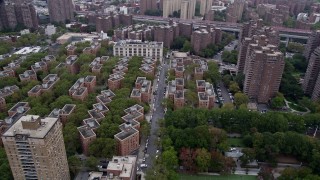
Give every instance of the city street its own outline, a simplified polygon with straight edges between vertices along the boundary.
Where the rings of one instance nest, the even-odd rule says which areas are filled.
[[[157,154],[158,147],[158,136],[157,132],[159,128],[158,121],[159,119],[163,119],[165,114],[164,112],[164,108],[161,104],[163,100],[164,96],[164,88],[166,87],[165,78],[166,75],[168,70],[168,66],[166,62],[166,65],[162,65],[162,69],[161,69],[159,78],[159,82],[157,82],[158,87],[157,89],[157,93],[158,94],[154,95],[155,99],[154,104],[154,110],[151,120],[150,118],[151,128],[150,133],[147,150],[146,156],[146,160],[145,164],[147,164],[149,169],[153,164],[153,161]],[[145,144],[141,144],[142,147],[145,147]],[[159,152],[158,152],[159,155],[161,153]]]

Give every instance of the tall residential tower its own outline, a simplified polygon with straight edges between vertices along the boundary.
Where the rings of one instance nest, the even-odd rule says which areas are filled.
[[[48,0],[48,7],[50,19],[51,22],[61,22],[65,23],[66,20],[73,20],[74,18],[74,8],[73,1],[71,0]]]
[[[49,118],[49,117],[42,119],[36,115],[27,115],[22,117],[17,121],[3,134],[2,139],[13,175],[15,180],[34,179],[68,180],[70,179],[68,164],[62,132],[62,126],[58,118]]]

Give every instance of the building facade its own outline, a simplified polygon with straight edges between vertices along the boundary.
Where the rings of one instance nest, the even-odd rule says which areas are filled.
[[[42,119],[38,116],[34,115],[27,115],[22,117],[16,122],[3,134],[2,139],[13,175],[15,180],[32,179],[50,179],[55,180],[70,179],[69,170],[62,132],[62,127],[57,118],[46,118]]]
[[[72,0],[48,0],[48,7],[50,19],[51,22],[61,22],[65,23],[67,19],[68,20],[73,20],[74,18],[74,5]]]
[[[265,36],[258,36],[256,42],[249,45],[246,61],[245,68],[245,78],[243,91],[249,98],[258,102],[259,103],[267,103],[271,98],[275,96],[279,89],[285,63],[283,54],[278,50],[277,46],[272,45],[267,43]]]
[[[129,41],[120,41],[116,43],[115,44],[113,50],[113,55],[116,56],[130,57],[133,56],[140,56],[153,58],[158,60],[161,61],[163,56],[163,43],[161,42],[147,42],[135,41],[131,41],[127,40]]]

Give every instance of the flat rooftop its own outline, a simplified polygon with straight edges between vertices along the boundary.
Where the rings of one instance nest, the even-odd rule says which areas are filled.
[[[206,84],[205,80],[196,80],[196,83],[198,87],[201,87],[206,85]]]
[[[204,92],[198,92],[198,96],[199,100],[206,101],[204,100],[209,100],[209,99],[208,95]]]
[[[102,113],[94,109],[93,110],[89,110],[88,112],[91,117],[96,119],[100,119],[105,117]]]
[[[70,114],[76,106],[75,104],[64,104],[66,105],[62,108],[63,114]]]
[[[81,135],[85,138],[95,137],[96,135],[92,129],[87,125],[83,125],[85,126],[81,126],[77,128]]]
[[[66,63],[67,65],[71,65],[75,63],[76,62],[78,58],[77,55],[71,55],[66,58]]]
[[[177,90],[175,93],[175,98],[184,98],[184,91],[182,90]]]
[[[182,66],[176,66],[175,70],[178,71],[184,71],[184,67]]]
[[[131,113],[135,111],[138,111],[144,108],[140,105],[138,104],[136,104],[124,110],[125,113]]]
[[[122,117],[123,120],[126,121],[135,120],[142,116],[143,116],[143,114],[136,110],[134,111],[133,111],[129,113]]]
[[[108,107],[101,103],[95,103],[97,104],[93,104],[93,108],[99,111],[109,111]]]
[[[29,108],[30,110],[28,102],[19,102],[15,104],[9,111],[16,112],[16,111],[20,111],[20,113],[24,113],[22,112],[26,110],[25,108],[26,106],[28,110]]]
[[[125,131],[122,131],[116,134],[115,137],[121,140],[123,140],[134,134],[139,133],[139,131],[132,127],[127,127]]]
[[[41,126],[40,126],[35,130],[28,129],[24,129],[22,126],[22,121],[31,121],[34,119],[40,118],[39,116],[35,115],[27,115],[23,116],[10,127],[2,136],[13,137],[17,135],[28,135],[28,138],[39,138],[43,139],[51,129],[53,126],[58,120],[57,118],[46,117],[46,118],[41,119]]]
[[[84,119],[83,122],[88,126],[93,129],[95,129],[99,127],[100,125],[97,121],[96,119],[92,118],[86,118],[88,119]]]
[[[138,89],[134,88],[131,93],[131,96],[136,97],[142,96],[141,95],[140,89]]]
[[[112,74],[109,76],[109,80],[110,80],[114,81],[123,79],[124,77],[118,74]]]
[[[184,84],[184,79],[182,78],[175,78],[176,85],[183,86]]]

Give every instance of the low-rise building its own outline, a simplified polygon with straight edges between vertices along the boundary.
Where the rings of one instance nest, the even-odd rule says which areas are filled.
[[[37,85],[33,87],[29,92],[28,90],[28,96],[31,97],[37,97],[44,93],[49,91],[52,90],[53,86],[59,81],[59,78],[57,74],[48,74],[43,80],[43,84],[41,85]]]
[[[70,45],[66,47],[67,51],[67,55],[69,56],[74,55],[76,55],[76,51],[77,47],[73,45]]]
[[[109,90],[105,90],[101,91],[101,94],[96,97],[96,99],[98,103],[107,104],[111,102],[113,97],[116,95],[112,92],[112,91],[108,89]]]
[[[137,160],[137,156],[129,155],[131,156],[114,156],[107,166],[107,175],[106,179],[117,179],[128,180],[132,180],[136,179]]]
[[[88,77],[78,79],[74,85],[69,89],[69,95],[76,99],[78,99],[82,101],[87,97],[89,92],[94,92],[96,84],[96,76],[86,76]]]
[[[108,107],[107,108],[104,104],[100,103],[97,103],[93,105],[93,109],[88,111],[88,112],[91,117],[95,119],[99,122],[101,122],[101,121],[105,116],[109,110]]]
[[[118,155],[125,156],[131,154],[135,151],[139,149],[139,131],[132,126],[131,122],[125,122],[125,123],[119,126],[120,129],[121,127],[121,132],[117,133],[114,137],[117,143],[117,149]]]
[[[80,139],[82,147],[83,153],[83,154],[88,155],[89,155],[89,146],[96,138],[96,134],[92,128],[91,125],[95,126],[94,125],[96,124],[86,124],[77,128],[80,134]],[[99,124],[98,121],[97,124]]]
[[[14,86],[5,86],[4,88],[0,89],[0,97],[4,98],[8,96],[11,96],[15,92],[19,91],[19,87],[16,85],[12,85]]]
[[[33,65],[31,65],[31,70],[32,70],[37,73],[39,71],[49,72],[48,71],[48,67],[46,63],[47,62],[42,61],[38,61],[40,62],[37,62]]]
[[[151,89],[151,81],[147,80],[146,77],[137,77],[135,84],[135,88],[133,89],[130,97],[137,100],[139,102],[149,103],[151,95],[152,90]]]
[[[37,74],[32,70],[26,70],[23,74],[19,74],[20,81],[22,82],[34,80],[37,81]]]
[[[114,74],[112,74],[109,76],[108,83],[108,88],[113,91],[114,91],[121,88],[121,82],[124,78],[123,76],[118,73]]]
[[[176,110],[184,107],[185,101],[184,95],[184,91],[182,90],[177,90],[174,95],[174,109]]]
[[[69,55],[66,59],[66,63],[65,63],[68,70],[71,74],[76,74],[78,73],[80,68],[78,66],[76,63],[76,62],[78,59],[77,55]]]
[[[201,108],[210,109],[214,107],[215,99],[215,95],[213,85],[207,82],[205,84],[205,91],[203,92],[198,92],[199,105],[198,103],[199,108]]]
[[[15,70],[14,72],[11,68],[10,70],[6,70],[0,71],[0,80],[1,78],[10,77],[15,77]]]
[[[163,55],[163,42],[143,42],[139,40],[123,40],[114,44],[113,53],[114,56],[122,56],[126,57],[139,56],[148,57],[156,59],[160,61],[162,61]]]
[[[84,48],[83,51],[84,54],[89,54],[96,55],[98,51],[99,51],[101,47],[101,43],[97,42],[92,42],[89,47]]]
[[[176,66],[175,71],[175,77],[180,78],[184,78],[184,66]]]
[[[96,74],[100,74],[101,72],[102,67],[105,62],[109,59],[109,56],[101,56],[103,57],[98,57],[93,60],[90,64],[89,67],[91,67],[91,71]]]
[[[140,68],[139,69],[146,75],[153,77],[154,75],[154,67],[148,64],[142,64]]]
[[[65,125],[67,121],[69,116],[74,112],[76,105],[74,104],[67,104],[61,109],[56,108],[47,116],[50,117],[58,118],[63,125]]]

